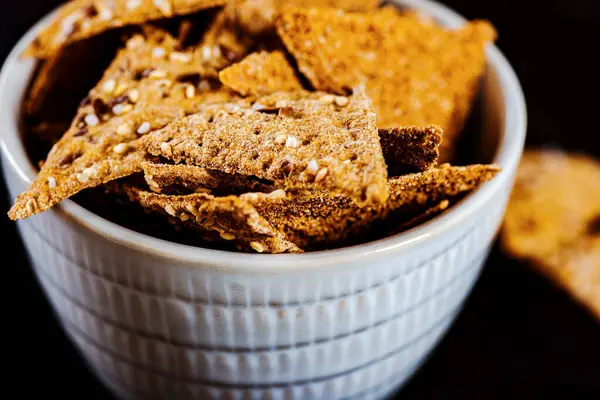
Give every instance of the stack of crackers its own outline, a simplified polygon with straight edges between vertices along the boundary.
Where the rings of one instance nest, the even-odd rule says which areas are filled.
[[[216,242],[233,244],[236,250],[271,253],[298,252],[336,248],[395,234],[431,219],[499,172],[495,165],[451,166],[457,140],[472,107],[485,62],[485,47],[496,38],[492,25],[478,20],[452,31],[413,11],[378,5],[378,1],[314,0],[73,0],[63,6],[52,22],[23,54],[43,61],[24,105],[26,117],[36,135],[53,144],[32,186],[17,199],[8,216],[19,220],[39,213],[80,192],[102,187],[106,193],[136,204],[139,210],[164,216],[179,228],[201,234],[198,247]],[[104,66],[101,78],[73,66],[73,58],[80,65]],[[95,81],[77,98],[80,88],[89,80]]]

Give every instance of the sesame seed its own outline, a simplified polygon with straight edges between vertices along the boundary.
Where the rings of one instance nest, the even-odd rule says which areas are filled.
[[[148,74],[149,77],[155,79],[162,79],[166,78],[167,74],[166,71],[157,69],[152,71]]]
[[[220,235],[223,239],[228,241],[236,239],[236,236],[232,234],[225,232],[221,232]]]
[[[126,113],[132,110],[133,109],[133,105],[129,104],[117,104],[112,108],[112,112],[116,115],[121,115]]]
[[[140,95],[139,90],[135,89],[129,90],[128,97],[131,102],[136,103],[139,99]]]
[[[113,149],[113,152],[117,154],[122,154],[126,153],[129,147],[130,146],[126,143],[120,143],[116,145],[115,145]]]
[[[180,215],[180,219],[184,222],[188,221],[190,219],[190,215],[185,213],[183,213]]]
[[[129,49],[133,49],[137,48],[142,45],[145,41],[144,37],[143,36],[138,34],[138,35],[133,36],[127,43],[127,48]]]
[[[319,100],[319,102],[323,104],[331,104],[335,101],[336,97],[333,95],[330,94],[322,96]]]
[[[287,135],[285,134],[279,134],[275,139],[275,143],[280,144],[281,144],[285,143],[287,139]]]
[[[299,143],[298,139],[294,136],[289,135],[287,139],[285,145],[289,148],[297,148],[299,144]]]
[[[97,126],[100,122],[98,118],[95,114],[88,114],[84,119],[85,123],[89,126],[94,127],[92,126]]]
[[[168,214],[172,216],[176,216],[177,215],[176,211],[172,205],[168,204],[165,208],[165,210]]]
[[[161,142],[160,148],[162,153],[168,156],[172,155],[172,149],[170,144],[165,142],[163,142],[162,144]]]
[[[160,47],[154,47],[152,51],[152,57],[158,59],[164,58],[166,56],[166,52],[164,48]]]
[[[170,88],[173,84],[173,82],[171,80],[167,79],[161,79],[157,81],[157,85],[162,88]]]
[[[203,46],[201,50],[203,59],[206,61],[210,60],[212,57],[212,50],[210,46]]]
[[[328,170],[327,168],[323,168],[319,170],[315,178],[315,182],[319,182],[326,178],[327,173],[328,175]]]
[[[164,15],[169,16],[172,14],[172,8],[170,3],[169,0],[153,0],[153,3]]]
[[[336,97],[335,98],[335,104],[341,107],[346,106],[349,102],[348,98],[343,96],[338,96]]]
[[[268,197],[272,199],[282,199],[286,197],[286,191],[283,189],[278,189],[268,194]]]
[[[138,126],[137,133],[143,135],[143,134],[147,134],[150,131],[151,127],[150,123],[148,122],[143,122],[139,127]]]
[[[142,5],[142,0],[127,0],[126,7],[129,10],[133,10],[137,8]]]
[[[185,89],[185,97],[189,99],[190,99],[194,98],[196,94],[196,90],[194,86],[192,85],[187,85]]]
[[[116,88],[116,81],[113,79],[109,79],[103,84],[102,89],[104,92],[112,94]]]
[[[114,91],[114,95],[117,96],[121,96],[126,91],[128,87],[127,83],[123,82],[119,82],[116,87]]]
[[[265,250],[264,246],[257,242],[254,241],[250,242],[250,247],[259,253],[263,253]]]
[[[108,9],[106,8],[102,8],[104,9],[101,9],[98,15],[99,19],[106,21],[109,21],[113,16],[112,12]]]
[[[315,174],[319,171],[319,166],[318,162],[314,159],[312,159],[308,164],[306,170],[306,171],[310,173]]]
[[[188,63],[192,61],[192,57],[190,54],[179,52],[174,52],[170,54],[170,59],[177,62],[184,63]]]
[[[26,209],[28,213],[29,214],[33,214],[36,210],[37,205],[34,199],[29,199],[26,204]]]
[[[258,102],[256,102],[252,105],[252,109],[256,111],[260,111],[266,109],[266,106]]]
[[[214,45],[212,51],[214,59],[215,58],[220,58],[221,56],[221,49],[219,45]]]
[[[50,189],[54,189],[56,186],[56,181],[54,177],[49,177],[47,181],[48,181],[48,185]]]

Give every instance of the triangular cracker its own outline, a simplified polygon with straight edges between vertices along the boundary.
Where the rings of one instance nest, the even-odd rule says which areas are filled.
[[[384,205],[362,208],[358,207],[346,197],[332,196],[322,191],[304,191],[288,193],[284,201],[270,202],[268,198],[253,203],[261,215],[274,226],[285,234],[287,238],[305,250],[326,245],[339,245],[349,238],[373,232],[376,223],[383,223],[393,228],[394,221],[406,221],[434,206],[438,205],[445,200],[451,200],[468,193],[487,181],[491,180],[499,171],[499,167],[492,165],[473,165],[465,167],[442,166],[423,172],[401,176],[389,180],[389,190],[390,196]]]
[[[150,21],[180,15],[190,14],[202,10],[226,4],[227,0],[72,0],[63,5],[54,19],[38,36],[26,51],[23,56],[43,58],[49,57],[55,54],[62,48],[71,43],[90,38],[108,30],[128,25],[141,24]]]
[[[53,148],[32,186],[18,198],[8,215],[14,219],[21,219],[43,211],[84,189],[98,186],[109,181],[127,176],[139,170],[144,154],[136,149],[137,139],[155,129],[163,127],[177,117],[194,112],[204,103],[227,101],[235,96],[231,92],[211,87],[208,81],[201,80],[204,71],[210,75],[211,67],[205,68],[206,62],[194,51],[173,51],[179,45],[175,39],[162,30],[146,27],[144,36],[136,35],[129,40],[125,49],[120,51],[100,82],[83,102],[72,125],[62,138]]]
[[[249,175],[275,182],[279,187],[321,189],[351,197],[359,204],[383,203],[387,197],[387,172],[381,149],[371,102],[359,89],[356,94],[348,98],[309,92],[283,92],[260,98],[254,101],[240,101],[223,105],[205,107],[197,114],[175,121],[168,126],[140,140],[140,146],[153,155],[164,157],[178,163],[183,162],[231,174]]]
[[[391,6],[369,14],[344,13],[334,9],[303,9],[287,7],[279,15],[276,22],[278,34],[297,62],[300,70],[317,90],[343,94],[359,83],[364,83],[376,109],[379,127],[440,125],[445,131],[444,148],[451,146],[457,133],[461,130],[470,108],[484,67],[485,55],[485,45],[495,39],[496,34],[489,22],[475,21],[456,31],[450,30],[422,18],[415,13],[402,14]]]
[[[252,205],[251,201],[247,200],[249,195],[218,197],[201,193],[182,196],[169,196],[146,191],[126,185],[125,190],[132,201],[137,201],[145,208],[160,212],[164,212],[185,222],[194,222],[203,229],[219,232],[222,238],[226,240],[236,240],[245,244],[257,252],[278,253],[291,252],[295,253],[301,251],[297,246],[286,240],[282,233],[273,228],[266,220],[259,215]],[[252,198],[262,196],[276,202],[279,193],[273,194],[252,194]]]
[[[598,200],[600,196],[600,162],[586,155],[564,153],[557,150],[526,151],[521,162],[505,218],[502,234],[502,243],[505,250],[515,257],[530,261],[536,269],[567,290],[600,317],[600,204]]]
[[[439,155],[439,147],[442,140],[443,130],[437,126],[434,125],[425,127],[403,127],[379,130],[380,139],[382,148],[390,176],[397,176],[407,172],[424,171],[429,169],[436,165]]]
[[[225,69],[220,72],[219,77],[222,83],[226,86],[244,96],[253,95],[261,95],[268,94],[279,91],[292,91],[302,89],[302,84],[296,75],[295,71],[286,58],[283,52],[279,51],[269,52],[264,51],[259,53],[253,53],[240,62]]]

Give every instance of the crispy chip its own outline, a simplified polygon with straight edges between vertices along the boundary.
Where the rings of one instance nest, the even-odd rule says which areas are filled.
[[[596,313],[600,317],[600,215],[600,162],[586,155],[565,153],[554,150],[539,150],[526,152],[520,165],[503,227],[502,242],[504,249],[513,256],[530,261],[540,271],[568,290],[576,297],[593,309]]]
[[[262,35],[274,31],[274,19],[277,10],[284,6],[311,7],[328,7],[355,12],[365,12],[374,10],[379,4],[380,0],[230,0],[227,9],[229,18],[232,22],[241,27],[247,32],[254,35]]]
[[[443,131],[435,125],[426,127],[406,127],[387,129],[380,129],[379,132],[382,149],[388,168],[389,176],[397,176],[407,172],[425,171],[436,165],[439,155],[439,146],[442,140]]]
[[[142,24],[146,22],[176,15],[185,15],[209,8],[224,5],[227,0],[76,0],[72,0],[63,5],[54,20],[39,35],[25,52],[23,56],[43,58],[51,57],[66,45],[95,36],[105,31],[128,25]]]
[[[178,42],[162,30],[147,27],[146,38],[138,34],[127,42],[127,47],[120,51],[100,82],[83,102],[70,128],[49,154],[43,168],[30,188],[18,198],[8,215],[14,219],[21,219],[43,211],[84,189],[98,186],[109,181],[127,176],[139,170],[145,154],[135,149],[138,137],[167,124],[179,116],[194,112],[203,104],[213,102],[224,102],[234,97],[232,92],[218,88],[211,89],[209,82],[201,79],[205,70],[210,76],[210,70],[194,48],[187,52],[173,51]],[[159,58],[156,53],[157,47],[161,49]]]
[[[152,191],[159,193],[178,194],[189,194],[197,192],[207,192],[229,194],[242,194],[248,192],[271,192],[275,189],[272,184],[241,175],[232,175],[191,165],[181,164],[162,164],[158,163],[144,162],[142,166],[146,182]]]
[[[293,68],[289,63],[283,53],[279,51],[270,52],[263,52],[251,54],[239,63],[233,65],[221,71],[219,75],[221,82],[226,86],[244,96],[253,95],[261,95],[268,94],[279,91],[292,91],[302,89],[302,85]]]
[[[473,165],[465,167],[442,166],[427,171],[389,179],[389,191],[390,195],[386,204],[372,207],[359,208],[346,197],[332,196],[322,191],[301,191],[288,193],[284,202],[271,202],[267,197],[253,203],[261,215],[274,226],[285,234],[287,238],[305,250],[340,244],[356,236],[372,236],[383,225],[388,228],[411,219],[431,208],[466,194],[492,178],[498,173],[499,167],[492,165]]]
[[[193,221],[203,229],[219,232],[222,238],[226,240],[237,240],[259,253],[280,253],[289,252],[296,253],[301,251],[297,246],[286,240],[283,234],[274,229],[265,219],[261,217],[247,199],[249,195],[218,197],[207,194],[200,193],[183,196],[169,196],[146,191],[133,187],[124,187],[127,193],[132,201],[138,201],[143,207],[160,212],[164,212],[185,222]],[[273,195],[263,194],[251,194],[255,197],[262,196],[276,202]]]
[[[175,121],[168,126],[140,140],[140,146],[152,155],[164,157],[178,163],[182,162],[231,174],[242,174],[272,181],[283,188],[300,188],[323,189],[352,197],[359,204],[383,203],[387,197],[387,172],[381,149],[371,102],[360,90],[349,98],[309,92],[282,92],[257,99],[205,107],[197,114]]]
[[[380,128],[403,126],[425,126],[433,124],[441,126],[445,133],[442,160],[447,160],[450,156],[449,150],[469,113],[484,66],[485,56],[484,51],[486,43],[495,40],[496,33],[489,23],[482,21],[475,21],[456,31],[446,29],[420,17],[416,13],[402,14],[390,6],[369,14],[346,14],[334,9],[301,9],[288,7],[279,14],[276,21],[278,34],[297,62],[300,70],[317,90],[343,94],[360,82],[365,83],[369,96],[373,99]]]

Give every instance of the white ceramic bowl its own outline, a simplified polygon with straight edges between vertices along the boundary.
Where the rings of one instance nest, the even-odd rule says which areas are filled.
[[[166,242],[125,229],[95,215],[68,200],[48,212],[17,223],[37,276],[64,328],[96,375],[121,398],[197,399],[205,397],[235,399],[312,399],[381,398],[402,385],[428,355],[454,320],[477,277],[499,227],[523,147],[526,125],[525,103],[517,78],[501,53],[494,46],[488,50],[488,66],[483,83],[483,133],[504,171],[441,217],[405,233],[371,243],[339,250],[296,255],[249,255],[202,249]],[[35,63],[18,57],[47,19],[35,26],[17,45],[5,64],[0,77],[0,117],[3,172],[12,198],[25,190],[36,174],[19,137],[18,123],[22,98]],[[464,20],[446,7],[430,1],[398,1],[416,7],[448,26],[460,25]]]

